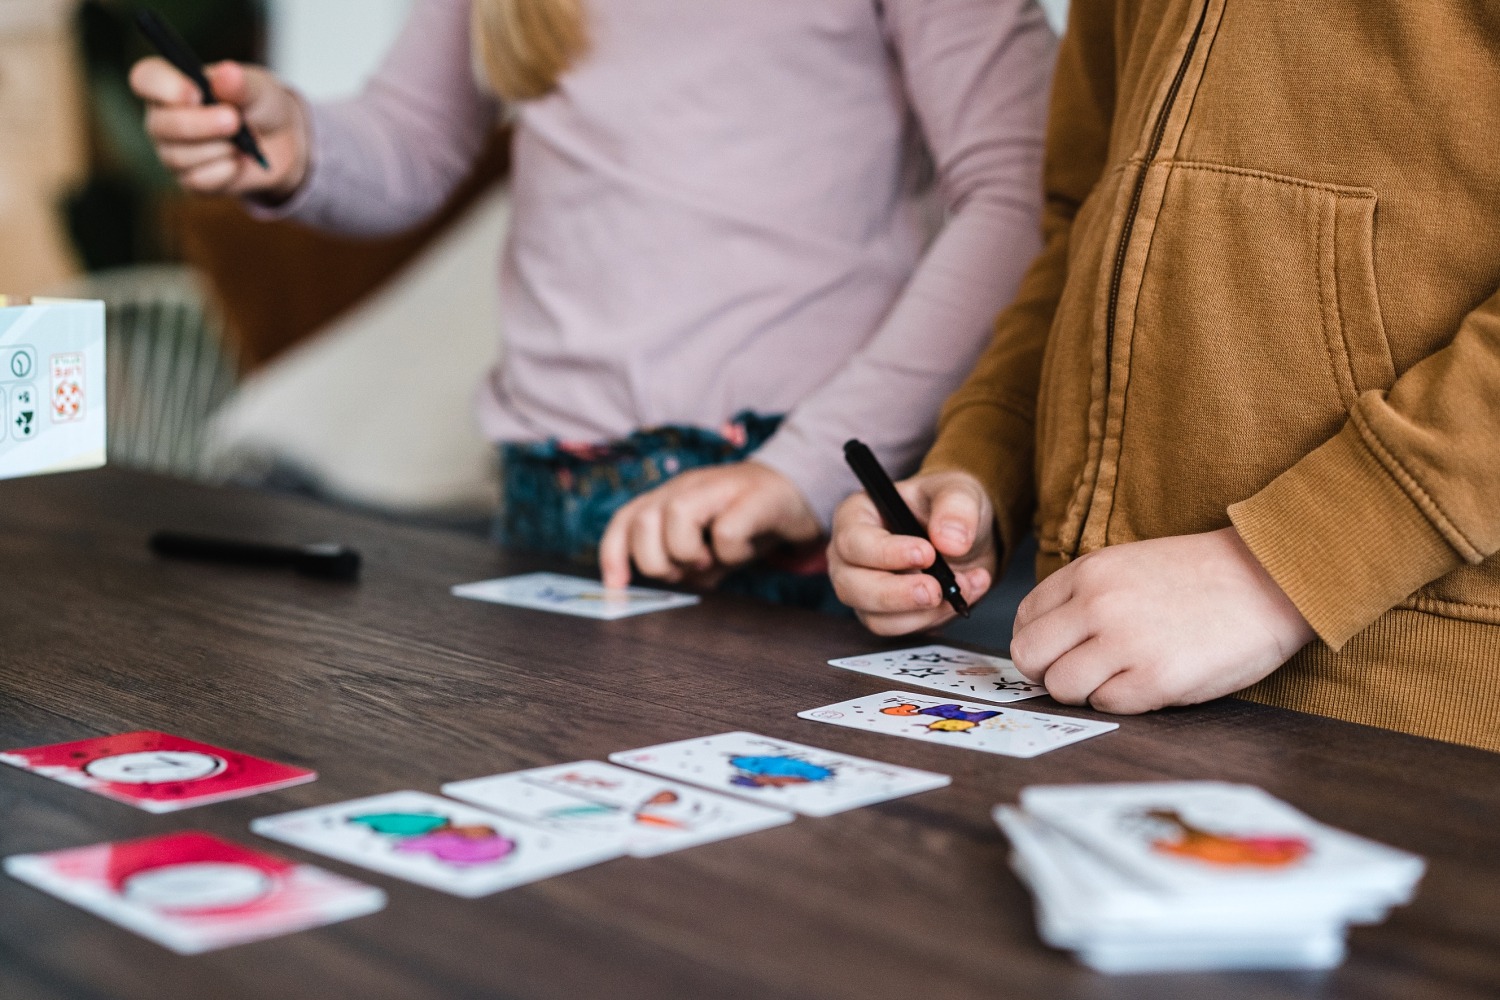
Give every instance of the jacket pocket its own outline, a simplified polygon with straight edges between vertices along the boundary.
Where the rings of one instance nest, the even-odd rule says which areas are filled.
[[[1375,192],[1211,164],[1174,163],[1148,237],[1151,241],[1128,332],[1130,357],[1120,435],[1118,476],[1107,531],[1108,543],[1212,530],[1229,525],[1227,507],[1254,494],[1341,428],[1360,391],[1389,387],[1396,377],[1381,318],[1374,265]]]

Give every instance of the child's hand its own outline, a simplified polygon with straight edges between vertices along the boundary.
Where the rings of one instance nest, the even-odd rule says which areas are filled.
[[[830,574],[839,598],[856,611],[865,625],[878,635],[900,635],[936,627],[956,616],[943,599],[938,581],[920,571],[934,563],[934,547],[946,557],[969,604],[975,603],[990,588],[997,565],[993,507],[978,480],[962,472],[944,472],[919,477],[897,484],[897,488],[918,519],[926,524],[933,541],[890,533],[868,495],[862,492],[847,499],[835,513],[832,542],[829,547]]]
[[[796,485],[771,467],[751,460],[722,466],[691,470],[630,501],[615,513],[600,543],[601,576],[606,587],[623,587],[629,583],[632,561],[642,575],[674,583],[686,581],[708,584],[729,568],[747,563],[757,556],[756,542],[769,538],[796,544],[817,540],[820,533],[819,521]]]
[[[1056,700],[1112,713],[1135,714],[1171,705],[1194,704],[1236,692],[1269,675],[1315,636],[1310,626],[1231,528],[1209,533],[1144,541],[1098,550],[1066,566],[1043,581],[1020,605],[1010,652],[1021,674],[1044,685]]]
[[[288,198],[301,184],[307,171],[308,143],[302,102],[269,71],[228,61],[208,67],[206,72],[219,104],[204,107],[198,87],[163,58],[153,57],[137,62],[130,74],[131,89],[148,104],[146,128],[164,165],[173,172],[184,189],[202,194],[255,195],[275,199]],[[238,150],[230,141],[243,123],[247,123],[271,166],[269,171]]]

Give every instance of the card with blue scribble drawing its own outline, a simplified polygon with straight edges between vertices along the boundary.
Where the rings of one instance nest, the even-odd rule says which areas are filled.
[[[556,613],[603,620],[613,620],[698,604],[699,596],[637,587],[610,589],[596,581],[559,574],[540,572],[455,586],[450,592],[457,597]]]
[[[946,786],[952,781],[949,776],[870,760],[744,732],[734,732],[610,754],[611,762],[811,816],[824,816]]]

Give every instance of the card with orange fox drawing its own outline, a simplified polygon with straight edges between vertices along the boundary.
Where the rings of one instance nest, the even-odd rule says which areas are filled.
[[[1020,801],[1026,812],[1115,863],[1125,871],[1163,889],[1184,892],[1214,890],[1288,895],[1344,890],[1377,906],[1403,903],[1423,871],[1421,858],[1324,825],[1258,788],[1215,781],[1108,785],[1036,786],[1024,789]]]

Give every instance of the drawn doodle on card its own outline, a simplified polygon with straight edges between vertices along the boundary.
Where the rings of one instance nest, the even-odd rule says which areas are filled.
[[[442,815],[431,813],[388,812],[350,816],[348,822],[394,840],[393,849],[399,853],[424,854],[454,867],[465,868],[494,863],[506,859],[515,853],[518,845],[515,841],[502,835],[492,826],[481,824],[459,825]]]
[[[1188,858],[1217,866],[1231,867],[1282,868],[1297,864],[1311,852],[1311,843],[1303,837],[1264,834],[1242,835],[1214,833],[1190,823],[1176,810],[1161,808],[1149,810],[1141,814],[1141,818],[1149,822],[1152,832],[1150,842],[1153,851],[1181,858]]]
[[[756,788],[779,788],[823,782],[835,777],[836,773],[832,768],[815,764],[790,755],[743,755],[730,757],[729,764],[739,772],[731,778],[731,783],[739,787]]]
[[[904,703],[880,709],[882,714],[901,717],[932,716],[936,720],[924,726],[927,730],[937,732],[966,732],[975,728],[982,722],[1000,715],[1001,711],[970,711],[957,704],[946,704],[920,708],[917,704]]]

